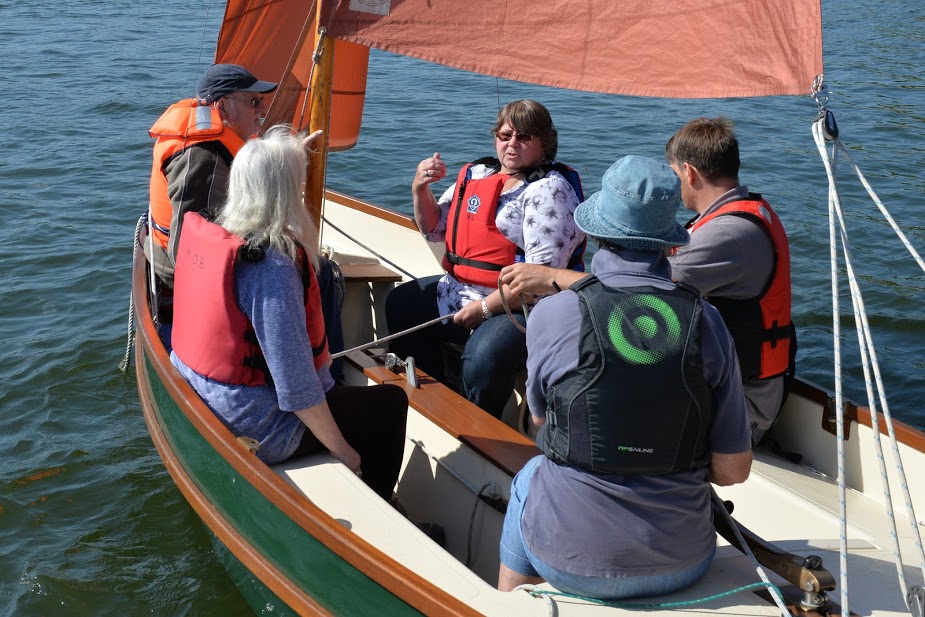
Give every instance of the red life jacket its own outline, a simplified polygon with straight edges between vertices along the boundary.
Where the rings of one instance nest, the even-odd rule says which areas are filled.
[[[523,251],[501,233],[495,224],[499,197],[510,175],[495,172],[483,179],[471,179],[471,170],[474,165],[485,164],[501,169],[498,159],[487,158],[478,160],[463,167],[458,175],[455,194],[449,208],[446,235],[446,250],[442,263],[443,269],[464,283],[496,288],[499,273],[504,267],[522,260]],[[538,167],[527,176],[526,183],[543,178],[551,170],[559,171],[573,187],[579,200],[584,200],[578,173],[564,164],[553,163]],[[584,271],[583,253],[586,246],[585,240],[570,258],[568,268]]]
[[[244,240],[230,233],[196,213],[186,213],[176,262],[174,293],[174,317],[172,337],[174,351],[186,365],[201,375],[226,384],[257,386],[273,383],[250,320],[238,307],[234,290],[234,268],[239,259],[248,259]],[[315,274],[304,253],[300,251],[305,300],[306,326],[312,348],[315,370],[319,369],[329,358],[319,287]]]
[[[167,249],[173,208],[168,195],[168,183],[163,169],[167,162],[191,146],[202,142],[219,141],[229,153],[229,162],[245,143],[237,134],[223,126],[220,115],[216,109],[211,106],[199,104],[198,99],[193,98],[180,101],[170,106],[155,123],[149,131],[149,135],[157,140],[154,146],[152,171],[149,188],[152,224],[152,237],[162,248]]]
[[[761,293],[753,299],[737,300],[710,296],[708,300],[719,310],[734,340],[743,379],[772,378],[786,373],[790,367],[793,326],[791,319],[791,270],[789,244],[784,228],[775,212],[760,195],[750,194],[748,199],[729,202],[707,215],[697,219],[689,229],[692,234],[699,228],[718,216],[733,215],[749,219],[759,225],[768,235],[772,243],[775,257],[771,278]]]

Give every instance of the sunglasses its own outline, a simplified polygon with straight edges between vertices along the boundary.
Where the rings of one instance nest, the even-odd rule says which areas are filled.
[[[238,101],[247,103],[254,109],[258,109],[261,105],[263,101],[261,97],[256,96],[244,98],[237,98],[229,96],[228,98],[231,98]]]
[[[496,132],[495,135],[496,139],[503,142],[508,142],[514,139],[522,144],[528,144],[532,142],[536,136],[531,134],[507,132]]]

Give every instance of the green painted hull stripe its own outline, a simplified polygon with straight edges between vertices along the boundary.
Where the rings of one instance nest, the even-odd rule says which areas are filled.
[[[345,616],[362,615],[421,615],[416,610],[350,565],[295,523],[250,484],[221,457],[187,419],[160,381],[148,358],[146,358],[148,376],[163,424],[162,428],[178,459],[202,492],[218,510],[247,541],[285,575],[332,614]]]

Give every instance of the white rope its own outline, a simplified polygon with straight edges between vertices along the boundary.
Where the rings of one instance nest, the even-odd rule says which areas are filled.
[[[839,293],[835,225],[835,202],[838,198],[835,178],[825,145],[822,129],[821,120],[812,124],[812,132],[826,171],[829,183],[828,200],[832,304],[835,392],[836,397],[837,461],[837,481],[839,498],[840,518],[839,536],[840,542],[840,553],[839,558],[841,603],[843,614],[850,614],[848,603],[847,557],[847,530],[846,489],[844,443],[844,407],[843,403],[840,337]]]
[[[123,359],[118,366],[119,372],[126,372],[131,362],[131,356],[134,340],[134,299],[133,294],[130,289],[130,298],[128,315],[127,336],[126,350]],[[137,222],[133,236],[132,247],[134,251],[140,236],[140,231],[146,219],[143,213]]]
[[[785,604],[784,600],[780,595],[779,591],[776,586],[771,583],[764,570],[758,562],[757,559],[745,541],[740,531],[736,522],[729,513],[724,504],[711,485],[711,496],[718,508],[724,514],[728,524],[733,531],[737,540],[745,553],[749,557],[761,580],[767,585],[767,589],[770,595],[781,612],[782,617],[790,617],[791,615]]]
[[[898,479],[903,495],[923,575],[925,578],[925,555],[909,488],[884,387],[883,381],[864,302],[852,262],[844,215],[840,203],[836,202],[837,212],[841,229],[842,243],[854,311],[868,400],[873,428],[874,447],[877,455],[886,511],[890,526],[890,535],[897,574],[904,598],[907,592],[907,587],[902,557],[896,530],[896,524],[889,478],[881,444],[880,425],[872,387],[871,370],[877,387],[877,392],[890,441]],[[921,259],[906,239],[866,181],[860,169],[848,157],[852,168],[864,184],[869,194],[921,266]],[[847,156],[847,150],[840,140],[835,139],[836,147]]]
[[[558,617],[558,608],[552,596],[547,594],[541,594],[546,603],[549,617]],[[510,591],[514,592],[519,591],[524,591],[531,595],[531,597],[537,597],[532,593],[536,590],[537,586],[532,584],[520,584]]]
[[[873,344],[862,295],[855,272],[846,226],[844,213],[837,195],[834,203],[841,239],[843,255],[847,274],[861,357],[869,408],[871,412],[872,437],[880,474],[886,514],[888,519],[890,537],[898,576],[903,596],[907,593],[907,587],[902,566],[902,559],[896,531],[896,524],[891,492],[881,443],[876,401],[873,391],[871,376],[872,367],[877,379],[877,384],[881,402],[885,407],[886,403],[882,388],[882,381],[879,377],[879,368],[876,353]],[[837,154],[837,150],[833,147],[833,160]]]
[[[331,361],[356,351],[360,351],[394,339],[413,332],[430,326],[445,320],[451,319],[456,313],[452,313],[447,315],[435,318],[429,321],[397,333],[383,337],[347,350],[342,351],[331,355]]]
[[[847,149],[840,140],[836,140],[837,146],[844,154],[849,164],[872,199],[886,219],[892,227],[901,241],[910,253],[921,269],[925,272],[925,262],[909,241],[882,202],[870,186],[865,176],[854,162],[850,156]]]

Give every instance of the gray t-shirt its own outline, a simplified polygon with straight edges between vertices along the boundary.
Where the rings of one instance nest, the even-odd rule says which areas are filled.
[[[767,233],[754,222],[739,216],[721,216],[713,219],[692,233],[690,243],[669,257],[673,278],[698,290],[702,295],[734,299],[747,299],[756,297],[767,285],[773,273],[774,255],[773,245]],[[778,413],[783,394],[783,377],[766,380],[746,380],[744,384],[750,419],[759,429],[766,430],[772,424]],[[747,186],[739,186],[723,194],[700,216],[705,216],[728,202],[749,197]]]
[[[705,468],[655,476],[637,475],[595,475],[574,467],[557,464],[544,456],[532,480],[521,526],[528,549],[549,565],[576,575],[610,577],[668,574],[688,568],[705,559],[716,544],[712,522],[710,489]],[[568,290],[541,300],[531,313],[527,325],[528,365],[527,399],[532,415],[545,418],[547,388],[578,365],[581,318],[577,293]],[[709,436],[712,453],[733,454],[750,450],[751,444],[743,394],[733,343],[716,309],[703,302],[702,343],[704,375],[714,395],[715,413]],[[671,289],[669,262],[655,253],[624,251],[617,253],[605,249],[597,252],[592,260],[593,271],[604,284],[613,287],[650,286]]]
[[[235,269],[235,291],[238,305],[251,321],[273,379],[271,386],[247,386],[228,384],[212,380],[197,373],[184,364],[175,353],[171,353],[171,361],[210,408],[235,435],[253,437],[261,444],[256,455],[266,463],[271,464],[285,460],[296,450],[306,427],[293,412],[320,404],[325,400],[325,393],[335,384],[326,366],[314,370],[312,349],[307,332],[302,280],[294,261],[274,249],[269,249],[264,259],[258,262],[239,261]]]

